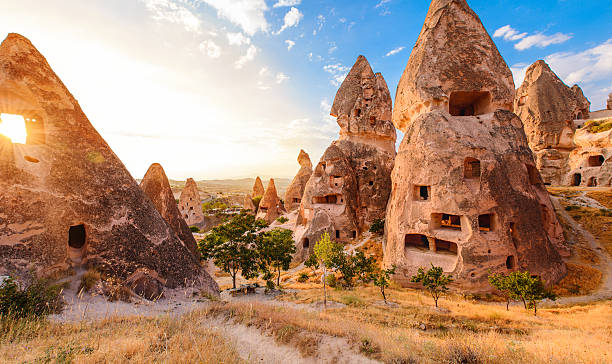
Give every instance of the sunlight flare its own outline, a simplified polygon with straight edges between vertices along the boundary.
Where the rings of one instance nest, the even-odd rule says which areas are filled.
[[[9,138],[14,143],[25,144],[26,142],[27,135],[24,117],[20,115],[9,114],[3,113],[0,116],[0,134],[1,134]]]

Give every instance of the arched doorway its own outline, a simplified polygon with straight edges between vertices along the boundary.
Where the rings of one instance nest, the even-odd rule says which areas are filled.
[[[85,257],[86,249],[87,238],[86,231],[84,224],[78,224],[80,225],[71,226],[68,231],[68,254],[70,259],[75,265],[79,265],[83,263]]]

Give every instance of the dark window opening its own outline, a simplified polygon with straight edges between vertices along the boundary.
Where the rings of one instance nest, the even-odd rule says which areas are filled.
[[[368,170],[368,167],[364,166],[363,165],[363,170]]]
[[[456,215],[444,214],[432,214],[432,219],[434,222],[434,227],[438,228],[442,228],[456,230],[461,230],[461,220],[460,216]]]
[[[356,231],[352,231],[352,237],[354,240],[357,236],[357,232]]]
[[[583,119],[583,115],[582,112],[578,112],[576,115],[575,119],[577,120],[581,120]]]
[[[481,170],[480,161],[474,158],[469,158],[469,157],[465,159],[464,164],[464,177],[469,179],[474,178],[479,178],[481,174]]]
[[[361,116],[361,109],[356,109],[356,116],[359,117]]]
[[[370,116],[370,124],[374,125],[376,122],[376,117],[374,116]]]
[[[491,231],[493,226],[493,220],[494,218],[492,214],[484,214],[478,216],[478,222],[480,231]]]
[[[69,227],[69,235],[68,244],[71,248],[80,249],[85,245],[86,239],[86,233],[85,228],[83,224],[79,225]]]
[[[304,238],[302,242],[302,245],[304,249],[309,248],[309,240],[308,238]]]
[[[372,181],[370,181],[368,182],[369,186],[373,186],[374,182]]]
[[[519,99],[518,104],[519,106],[523,106],[526,102],[527,100],[527,96],[521,96]]]
[[[188,215],[185,215],[185,219],[188,219]]]
[[[338,200],[338,195],[327,195],[323,196],[314,196],[313,199],[313,203],[318,204],[336,204]]]
[[[428,238],[424,235],[418,234],[406,234],[405,237],[405,248],[409,247],[413,247],[426,249],[429,250],[429,242]]]
[[[296,203],[300,203],[301,201],[301,199],[299,198],[293,198],[293,202]]]
[[[528,176],[530,184],[535,185],[542,184],[541,180],[540,175],[536,167],[532,165],[526,165],[528,173]]]
[[[335,236],[337,239],[340,238],[340,231],[338,230],[335,231]]]
[[[587,186],[590,187],[596,187],[598,184],[598,182],[596,177],[590,177],[587,183]]]
[[[572,185],[575,186],[580,186],[581,182],[581,174],[579,173],[575,173],[573,176]]]
[[[419,201],[424,201],[429,200],[430,190],[430,186],[415,186],[415,200]]]
[[[588,159],[588,166],[591,167],[596,167],[600,166],[604,163],[605,159],[603,156],[604,155],[593,155],[595,156],[590,156]]]
[[[506,268],[509,269],[515,269],[516,265],[516,260],[514,256],[512,255],[510,256],[508,256],[506,260]]]
[[[455,254],[457,254],[458,250],[457,244],[453,242],[437,239],[435,239],[436,252],[449,252]]]
[[[449,113],[454,116],[468,116],[481,115],[490,112],[491,96],[490,92],[486,91],[456,91],[451,93],[449,100]]]

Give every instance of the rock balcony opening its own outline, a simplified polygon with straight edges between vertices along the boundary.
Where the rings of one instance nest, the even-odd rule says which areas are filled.
[[[490,92],[486,91],[456,91],[451,93],[449,100],[449,113],[454,116],[472,116],[485,114],[490,112],[491,98]]]
[[[464,177],[467,179],[472,179],[479,178],[481,174],[481,167],[480,162],[479,160],[474,158],[469,157],[464,160]]]
[[[70,226],[68,233],[68,253],[69,257],[73,263],[77,264],[81,264],[85,255],[86,235],[85,225],[81,224],[80,225]]]
[[[435,213],[431,215],[432,227],[435,229],[440,229],[438,228],[445,229],[456,230],[461,231],[461,216],[457,215]]]
[[[590,156],[588,159],[588,166],[591,167],[595,167],[602,166],[605,160],[604,156],[602,155],[593,155],[595,156]]]

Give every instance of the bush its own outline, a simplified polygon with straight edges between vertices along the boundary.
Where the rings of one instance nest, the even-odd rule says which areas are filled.
[[[283,224],[289,221],[289,219],[283,216],[280,217],[275,220],[277,221],[282,224]]]
[[[105,290],[105,294],[107,297],[107,301],[114,302],[118,300],[126,302],[130,302],[131,298],[131,293],[130,289],[123,284],[118,278],[109,278],[104,281]]]
[[[569,205],[565,207],[565,210],[568,211],[579,210],[580,208],[579,206],[575,205]]]
[[[191,232],[195,233],[199,233],[200,231],[200,229],[196,226],[191,226],[189,227],[191,231]]]
[[[20,318],[28,317],[45,316],[52,313],[60,312],[64,304],[61,298],[62,286],[51,284],[48,280],[40,279],[36,279],[28,286],[22,290],[12,278],[8,278],[0,287],[0,315],[4,316]]]
[[[382,234],[384,231],[385,220],[383,219],[375,219],[372,224],[369,230],[370,232],[378,234]]]
[[[335,275],[333,274],[331,274],[326,277],[326,282],[328,286],[333,288],[337,287],[337,280]]]
[[[306,272],[301,272],[298,277],[297,280],[298,282],[302,283],[306,282],[309,278],[309,274]]]
[[[93,269],[91,269],[86,272],[85,272],[81,278],[81,282],[78,289],[78,292],[89,292],[95,285],[97,283],[101,280],[101,274],[97,271]]]

